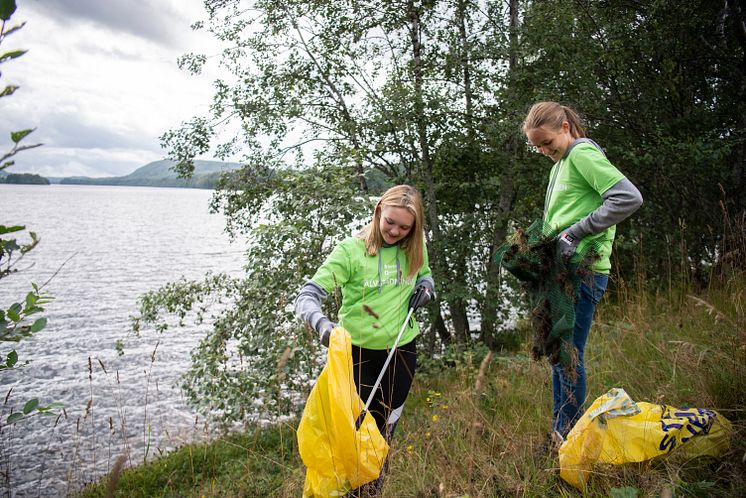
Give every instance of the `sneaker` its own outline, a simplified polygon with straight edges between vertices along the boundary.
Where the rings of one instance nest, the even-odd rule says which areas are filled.
[[[559,449],[565,441],[565,439],[558,431],[554,430],[546,434],[545,438],[540,448],[540,454],[554,457],[558,456]]]
[[[551,453],[553,456],[558,455],[560,447],[564,444],[565,438],[557,431],[555,430],[550,433],[551,449]]]

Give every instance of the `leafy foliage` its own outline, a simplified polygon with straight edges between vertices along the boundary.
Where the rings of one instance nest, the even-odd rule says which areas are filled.
[[[10,132],[10,138],[13,144],[12,148],[8,151],[4,153],[0,153],[0,171],[14,164],[14,161],[8,160],[19,152],[40,146],[42,144],[35,144],[27,145],[19,143],[35,130],[33,128]],[[22,28],[25,23],[15,26],[5,26],[17,8],[15,0],[0,0],[0,35],[0,45],[10,35]],[[18,58],[25,54],[26,50],[14,50],[6,53],[0,52],[0,64],[8,62]],[[12,95],[19,87],[11,84],[0,90],[0,98]]]
[[[47,321],[45,317],[40,317],[35,319],[32,324],[24,324],[25,319],[33,315],[44,311],[43,305],[50,301],[50,297],[41,291],[37,284],[32,283],[33,290],[27,294],[23,303],[14,303],[6,310],[0,309],[0,341],[9,341],[16,342],[22,339],[42,330],[46,325]]]
[[[31,283],[32,289],[21,302],[16,302],[5,308],[6,304],[0,304],[0,343],[17,342],[43,330],[46,326],[47,319],[37,315],[44,311],[43,307],[52,297],[42,291],[43,286]],[[24,231],[27,227],[20,225],[7,226],[0,224],[0,280],[10,276],[18,271],[16,266],[26,254],[37,246],[39,239],[35,232],[29,231],[30,241],[23,242],[11,235]],[[30,416],[58,415],[54,410],[62,406],[56,402],[43,407],[36,397],[25,402],[21,411],[11,412],[5,421],[8,426]],[[42,144],[24,145],[20,144],[34,129],[26,129],[9,133],[13,145],[11,150],[0,155],[0,171],[12,165],[13,161],[9,159],[21,151],[40,146]],[[6,25],[17,8],[14,0],[0,0],[0,44],[11,34],[18,31],[24,24],[11,27]],[[7,353],[3,352],[4,360],[0,365],[0,373],[24,367],[28,362],[19,362],[18,354],[14,349]],[[25,54],[26,50],[14,50],[0,55],[0,64],[16,59]],[[7,97],[15,92],[19,86],[9,85],[0,93],[0,97]]]
[[[440,298],[429,306],[423,342],[430,351],[452,343],[462,348],[475,339],[495,349],[513,302],[493,253],[509,232],[540,216],[549,167],[548,159],[529,152],[518,130],[529,104],[543,98],[571,104],[585,114],[589,134],[606,148],[610,159],[641,189],[646,203],[641,211],[620,226],[614,262],[622,279],[635,268],[658,286],[675,273],[702,283],[724,254],[734,254],[733,240],[723,236],[723,210],[736,219],[744,215],[746,83],[744,13],[740,2],[686,4],[668,0],[637,2],[488,1],[477,3],[455,0],[377,2],[356,0],[329,3],[300,0],[257,0],[248,8],[233,0],[206,3],[208,18],[193,27],[208,30],[226,45],[220,61],[230,75],[217,81],[211,110],[161,137],[182,175],[190,174],[190,161],[214,147],[219,158],[241,153],[246,167],[224,178],[212,206],[226,215],[229,231],[249,236],[247,279],[216,290],[233,295],[235,309],[225,313],[195,354],[193,382],[192,398],[204,404],[214,396],[269,393],[255,387],[268,378],[287,347],[300,372],[312,372],[304,343],[288,340],[301,337],[285,304],[355,217],[359,200],[403,181],[418,186],[425,196],[428,247]],[[247,353],[255,373],[226,376],[219,360],[230,350],[239,360]],[[179,59],[180,67],[197,74],[210,59],[194,52]]]

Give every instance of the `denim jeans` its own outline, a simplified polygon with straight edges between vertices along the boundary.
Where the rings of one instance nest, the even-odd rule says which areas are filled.
[[[575,308],[575,319],[573,335],[573,345],[577,352],[578,361],[576,369],[576,381],[566,375],[561,366],[557,364],[552,366],[553,404],[552,421],[552,429],[565,437],[583,413],[583,405],[586,395],[586,375],[584,361],[584,350],[592,323],[595,309],[606,289],[609,275],[594,273],[583,279],[579,288]]]

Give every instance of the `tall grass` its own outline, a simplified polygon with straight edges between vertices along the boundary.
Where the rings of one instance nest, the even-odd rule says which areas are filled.
[[[672,457],[660,461],[616,467],[598,467],[590,482],[586,496],[707,496],[720,497],[741,496],[746,486],[746,320],[744,312],[746,281],[740,274],[696,295],[685,288],[672,287],[670,291],[648,291],[643,288],[613,290],[599,306],[586,353],[590,399],[614,387],[623,387],[634,400],[714,409],[731,420],[734,428],[730,452],[720,459],[704,458],[686,461]],[[555,497],[583,496],[560,479],[557,459],[542,449],[551,420],[550,372],[547,363],[530,360],[530,336],[525,329],[522,345],[516,352],[485,358],[486,350],[467,351],[446,369],[430,368],[419,372],[391,449],[391,465],[385,481],[383,497]],[[185,447],[149,465],[124,470],[115,496],[301,496],[305,473],[295,445],[294,424],[265,429],[257,429],[206,444]],[[104,496],[106,480],[83,491],[82,496]]]

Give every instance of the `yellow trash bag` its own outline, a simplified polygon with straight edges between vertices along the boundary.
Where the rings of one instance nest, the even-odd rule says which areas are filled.
[[[367,413],[359,430],[354,427],[363,405],[354,384],[350,335],[345,329],[338,327],[331,332],[327,362],[309,396],[297,432],[300,457],[307,468],[303,497],[334,497],[343,496],[349,491],[378,478],[389,448],[377,427],[373,416]]]
[[[593,463],[618,464],[640,462],[667,455],[676,449],[676,454],[691,458],[698,456],[720,456],[728,450],[731,425],[727,419],[713,410],[697,408],[685,409],[643,402],[635,403],[623,389],[615,388],[596,399],[573,428],[559,450],[560,474],[562,479],[579,489],[583,490],[589,477]]]

